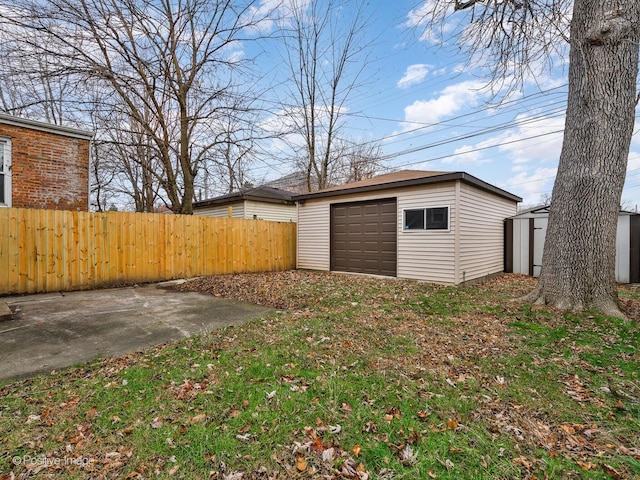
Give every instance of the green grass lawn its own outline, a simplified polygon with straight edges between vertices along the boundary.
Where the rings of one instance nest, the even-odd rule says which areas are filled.
[[[640,322],[640,293],[628,286],[619,293],[630,320],[606,318],[593,314],[573,315],[512,301],[534,287],[534,279],[509,274],[475,286],[456,287],[324,273],[286,272],[209,277],[186,284],[186,288],[273,306],[277,311],[259,320],[150,349],[22,381],[0,384],[0,478],[134,478],[287,479],[291,478],[382,479],[640,478]]]

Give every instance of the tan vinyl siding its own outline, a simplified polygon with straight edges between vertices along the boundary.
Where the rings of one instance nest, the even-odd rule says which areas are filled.
[[[245,218],[251,219],[254,218],[266,220],[285,222],[295,222],[297,217],[296,206],[247,200],[245,203]]]
[[[456,228],[455,193],[455,181],[442,184],[427,186],[413,187],[402,190],[398,197],[398,277],[443,283],[455,283],[454,271],[455,252],[454,245]],[[449,231],[403,231],[403,209],[444,207],[449,207]]]
[[[460,190],[459,271],[457,283],[462,282],[464,277],[466,281],[503,271],[504,263],[504,220],[516,214],[517,208],[516,202],[505,199],[463,183],[461,183]]]
[[[466,281],[503,271],[504,258],[504,219],[516,214],[517,203],[460,182],[435,184],[316,199],[307,199],[305,203],[299,206],[298,224],[298,268],[330,270],[330,204],[343,203],[397,197],[398,244],[397,277],[444,283],[461,283],[464,271]],[[403,209],[449,206],[449,231],[403,231]]]
[[[204,207],[194,209],[193,214],[200,215],[212,217],[228,217],[228,207],[231,206],[233,210],[232,211],[232,218],[245,218],[245,207],[243,201],[238,201],[240,202],[235,202],[230,205],[224,205]]]
[[[397,276],[435,282],[454,283],[453,273],[455,217],[454,211],[455,197],[455,181],[431,186],[420,186],[316,199],[308,199],[303,205],[299,205],[298,216],[298,268],[330,270],[330,204],[343,203],[389,198],[397,198],[398,202],[397,220],[398,224],[398,255]],[[406,208],[420,208],[434,206],[450,206],[450,230],[446,232],[402,232],[402,210]]]
[[[330,205],[329,201],[323,199],[321,200],[308,200],[302,205],[298,205],[297,253],[297,268],[328,271],[330,268],[330,246],[329,242],[330,230]]]

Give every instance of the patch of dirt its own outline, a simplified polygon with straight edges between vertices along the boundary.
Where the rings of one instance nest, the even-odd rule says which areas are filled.
[[[320,273],[299,271],[286,271],[271,273],[252,273],[221,275],[198,278],[176,286],[177,290],[183,291],[206,292],[218,297],[231,298],[278,309],[301,309],[309,306],[314,302],[307,294],[309,284],[321,285],[327,282],[333,282],[335,279],[329,275]]]

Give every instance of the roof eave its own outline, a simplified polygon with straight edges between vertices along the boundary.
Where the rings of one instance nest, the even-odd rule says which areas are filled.
[[[358,193],[362,193],[379,190],[385,190],[397,188],[438,183],[459,180],[472,185],[476,187],[516,202],[521,202],[522,198],[508,192],[485,182],[475,177],[464,172],[454,172],[443,174],[404,180],[400,180],[392,182],[348,188],[337,190],[321,191],[292,196],[292,200],[297,201],[318,198],[323,198]]]
[[[247,195],[243,197],[244,200],[248,200],[261,202],[268,203],[288,205],[295,205],[295,202],[292,200],[273,198],[264,197]]]
[[[231,194],[227,195],[222,198],[216,198],[203,200],[193,203],[193,208],[200,207],[206,207],[213,206],[222,205],[239,202],[243,200],[242,196],[236,192],[235,194]]]
[[[35,130],[74,138],[77,138],[90,141],[93,137],[93,133],[78,129],[51,124],[0,113],[0,123],[2,124]]]
[[[295,205],[295,202],[284,199],[267,198],[263,197],[247,195],[235,195],[219,199],[213,199],[194,202],[193,208],[199,208],[215,206],[222,206],[244,201],[256,201],[266,203],[288,205]]]

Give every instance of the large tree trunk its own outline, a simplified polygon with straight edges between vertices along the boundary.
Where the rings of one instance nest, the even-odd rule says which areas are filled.
[[[568,104],[563,145],[553,192],[548,227],[543,256],[543,265],[538,286],[527,298],[538,304],[547,304],[567,310],[594,308],[610,315],[620,316],[615,279],[616,227],[635,115],[640,29],[640,2],[636,0],[575,0],[571,31]]]

